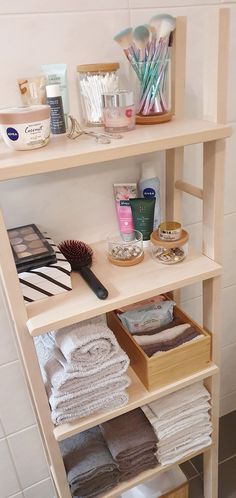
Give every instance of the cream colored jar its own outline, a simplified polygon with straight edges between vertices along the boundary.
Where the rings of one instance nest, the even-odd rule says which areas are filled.
[[[16,150],[28,150],[45,146],[48,142],[50,137],[50,107],[47,105],[33,105],[31,106],[26,106],[11,108],[0,109],[0,131],[7,146]]]

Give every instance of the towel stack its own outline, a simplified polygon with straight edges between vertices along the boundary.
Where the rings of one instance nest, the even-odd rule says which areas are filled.
[[[157,466],[157,460],[155,455],[157,439],[154,430],[148,420],[143,413],[141,409],[137,409],[131,412],[104,423],[99,427],[95,427],[75,436],[69,438],[60,443],[60,447],[63,458],[72,495],[78,498],[91,498],[97,496],[114,487],[120,482],[131,478],[143,471]]]
[[[87,416],[95,412],[112,409],[125,405],[129,401],[126,389],[131,382],[126,373],[129,363],[129,358],[120,347],[113,333],[107,326],[104,317],[97,317],[92,319],[46,334],[35,339],[35,343],[40,365],[52,412],[52,419],[55,424],[65,423],[81,417]]]
[[[116,462],[120,473],[120,480],[127,480],[133,477],[143,471],[157,466],[157,460],[155,455],[156,449],[157,438],[152,426],[140,408],[137,409],[101,424],[101,430],[103,435],[114,461]]]
[[[90,498],[104,492],[117,485],[119,478],[119,471],[107,447],[99,427],[97,426],[75,436],[69,438],[60,443],[60,447],[63,458],[72,495],[77,497]]]
[[[163,352],[168,351],[188,342],[199,339],[201,336],[197,330],[193,328],[190,324],[186,323],[183,324],[179,318],[174,318],[172,322],[170,322],[166,325],[157,329],[148,331],[142,332],[133,336],[136,341],[142,348],[149,357],[154,356]]]
[[[210,398],[210,394],[201,382],[192,385],[169,395],[148,405],[142,407],[143,411],[155,430],[156,435],[158,439],[157,448],[157,458],[160,464],[164,465],[173,463],[185,457],[190,453],[197,451],[211,444],[211,438],[212,426],[209,413],[211,406],[209,402]]]

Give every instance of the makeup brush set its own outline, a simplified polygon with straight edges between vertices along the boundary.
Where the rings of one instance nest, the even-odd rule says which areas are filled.
[[[134,28],[129,27],[118,33],[114,39],[121,47],[132,68],[138,84],[138,103],[136,109],[136,114],[141,117],[158,116],[164,116],[159,121],[166,121],[171,119],[170,106],[170,64],[172,36],[176,23],[175,18],[167,14],[160,14],[151,18],[149,24],[140,25]],[[144,123],[145,121],[137,119],[137,122]],[[152,122],[159,122],[154,118]]]

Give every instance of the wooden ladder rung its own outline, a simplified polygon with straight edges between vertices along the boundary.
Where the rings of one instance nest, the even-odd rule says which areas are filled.
[[[202,200],[203,198],[203,189],[199,188],[181,180],[177,180],[175,183],[175,188],[181,191],[191,195],[198,198]]]

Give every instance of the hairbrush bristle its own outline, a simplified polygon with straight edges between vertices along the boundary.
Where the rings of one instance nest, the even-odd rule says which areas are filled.
[[[65,257],[69,262],[71,264],[72,270],[77,270],[82,267],[86,266],[90,266],[92,264],[92,260],[93,252],[90,246],[85,243],[81,241],[73,240],[66,240],[58,245],[59,249]]]

